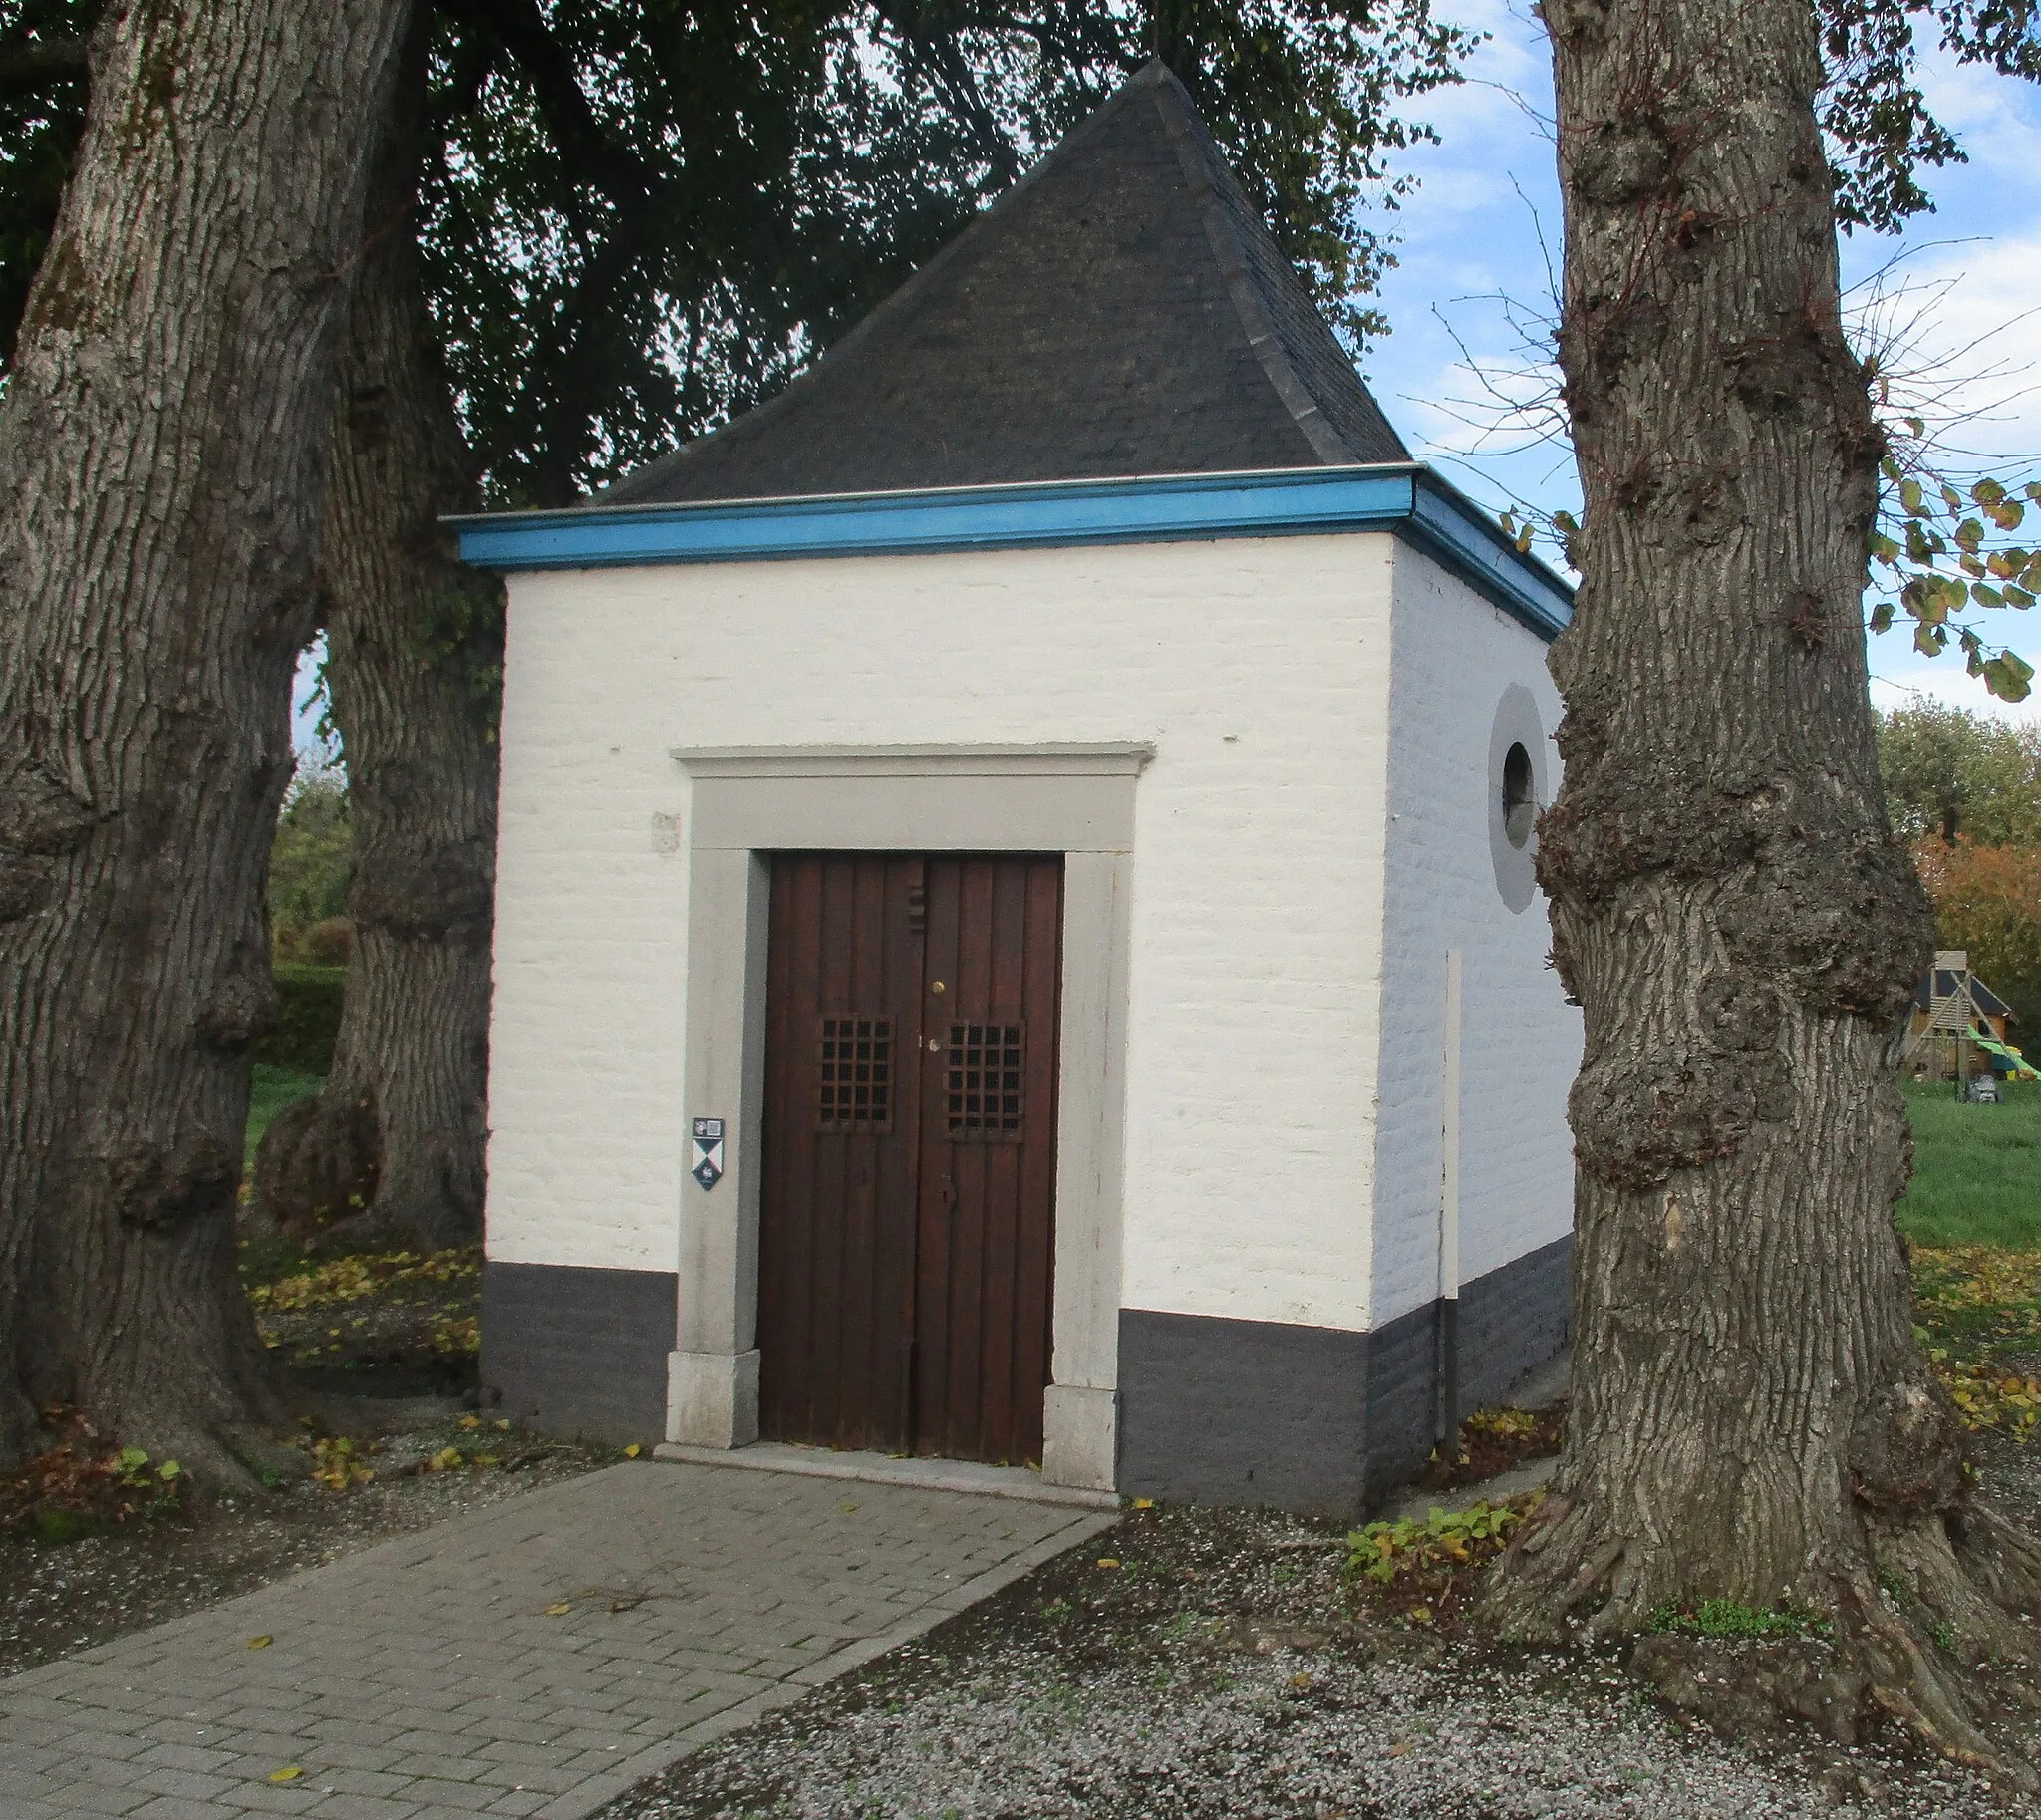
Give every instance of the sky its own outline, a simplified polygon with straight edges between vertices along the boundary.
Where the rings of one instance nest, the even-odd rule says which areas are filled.
[[[1550,125],[1552,84],[1544,37],[1524,0],[1438,0],[1442,15],[1492,35],[1468,65],[1469,82],[1411,105],[1437,128],[1443,144],[1403,154],[1421,183],[1395,218],[1399,261],[1381,290],[1392,331],[1362,363],[1382,406],[1412,448],[1485,505],[1574,506],[1579,494],[1566,447],[1535,439],[1535,414],[1500,410],[1498,392],[1523,402],[1550,392],[1530,347],[1553,314],[1561,219]],[[1953,435],[1963,449],[2003,460],[2002,479],[2041,477],[2041,368],[2033,352],[2041,295],[2041,88],[1935,58],[1925,61],[1922,87],[1935,114],[1956,133],[1972,161],[1925,175],[1936,208],[1898,236],[1858,233],[1843,240],[1844,282],[1867,321],[1905,328],[1901,371],[1928,373],[1964,421]],[[1920,659],[1902,628],[1871,640],[1874,701],[1891,708],[1922,695],[1983,712],[2041,721],[2041,695],[2009,710],[1964,674],[1960,658]],[[1984,628],[2041,668],[2041,617],[2005,611]]]

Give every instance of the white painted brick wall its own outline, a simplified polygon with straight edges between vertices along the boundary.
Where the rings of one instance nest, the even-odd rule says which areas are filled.
[[[1151,740],[1159,754],[1137,788],[1123,1300],[1130,1306],[1354,1328],[1367,1325],[1386,758],[1391,537],[1370,534],[520,575],[511,582],[492,1062],[489,1252],[506,1260],[670,1270],[681,1187],[687,850],[658,852],[654,817],[687,815],[687,781],[667,754],[676,745]]]
[[[1514,915],[1497,892],[1489,838],[1489,741],[1498,703],[1512,682],[1531,690],[1545,731],[1545,801],[1557,787],[1561,764],[1550,739],[1561,713],[1541,638],[1405,545],[1396,554],[1388,883],[1384,905],[1385,984],[1376,1154],[1377,1188],[1374,1320],[1378,1326],[1433,1299],[1436,1289],[1442,1169],[1442,1072],[1446,951],[1463,952],[1460,1152],[1460,1279],[1466,1283],[1571,1231],[1573,1171],[1565,1102],[1581,1054],[1581,1022],[1547,963],[1551,937],[1542,894]]]

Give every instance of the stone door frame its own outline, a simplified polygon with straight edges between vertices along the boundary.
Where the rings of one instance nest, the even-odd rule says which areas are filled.
[[[690,782],[683,1144],[699,1117],[724,1120],[724,1177],[707,1190],[684,1178],[679,1226],[677,1346],[670,1357],[667,1437],[673,1443],[730,1449],[757,1439],[758,1353],[755,1349],[770,856],[774,851],[1060,852],[1065,862],[1051,1370],[1044,1402],[1043,1477],[1047,1482],[1109,1491],[1114,1485],[1132,865],[1136,784],[1154,750],[1147,743],[675,748],[671,756]]]

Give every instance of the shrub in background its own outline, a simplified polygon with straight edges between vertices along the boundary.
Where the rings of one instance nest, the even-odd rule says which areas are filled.
[[[301,770],[287,797],[272,845],[268,897],[276,959],[330,965],[345,964],[351,933],[344,914],[352,872],[352,833],[345,776],[332,768]],[[319,931],[316,951],[308,945]]]
[[[2017,1016],[2041,986],[2041,846],[1985,846],[1962,837],[1950,845],[1930,838],[1915,849],[1916,866],[1934,904],[1938,945],[1968,951],[1971,972],[2013,1004]],[[2041,1030],[2023,1033],[2041,1042]]]
[[[355,927],[347,916],[332,916],[306,926],[278,924],[273,929],[273,960],[279,964],[300,964],[318,967],[345,967],[352,958]]]
[[[330,1071],[333,1047],[340,1023],[346,967],[284,962],[273,967],[283,1006],[277,1028],[256,1047],[255,1061],[293,1073],[323,1075]]]

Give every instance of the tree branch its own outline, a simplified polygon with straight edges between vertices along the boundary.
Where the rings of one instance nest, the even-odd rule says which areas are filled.
[[[39,94],[66,83],[89,80],[87,45],[83,38],[66,38],[24,42],[0,48],[0,99]]]
[[[652,208],[661,186],[647,167],[605,129],[580,85],[572,60],[555,36],[535,0],[454,0],[454,8],[473,28],[495,37],[523,74],[553,134],[564,163],[598,188],[625,217],[639,220]]]

